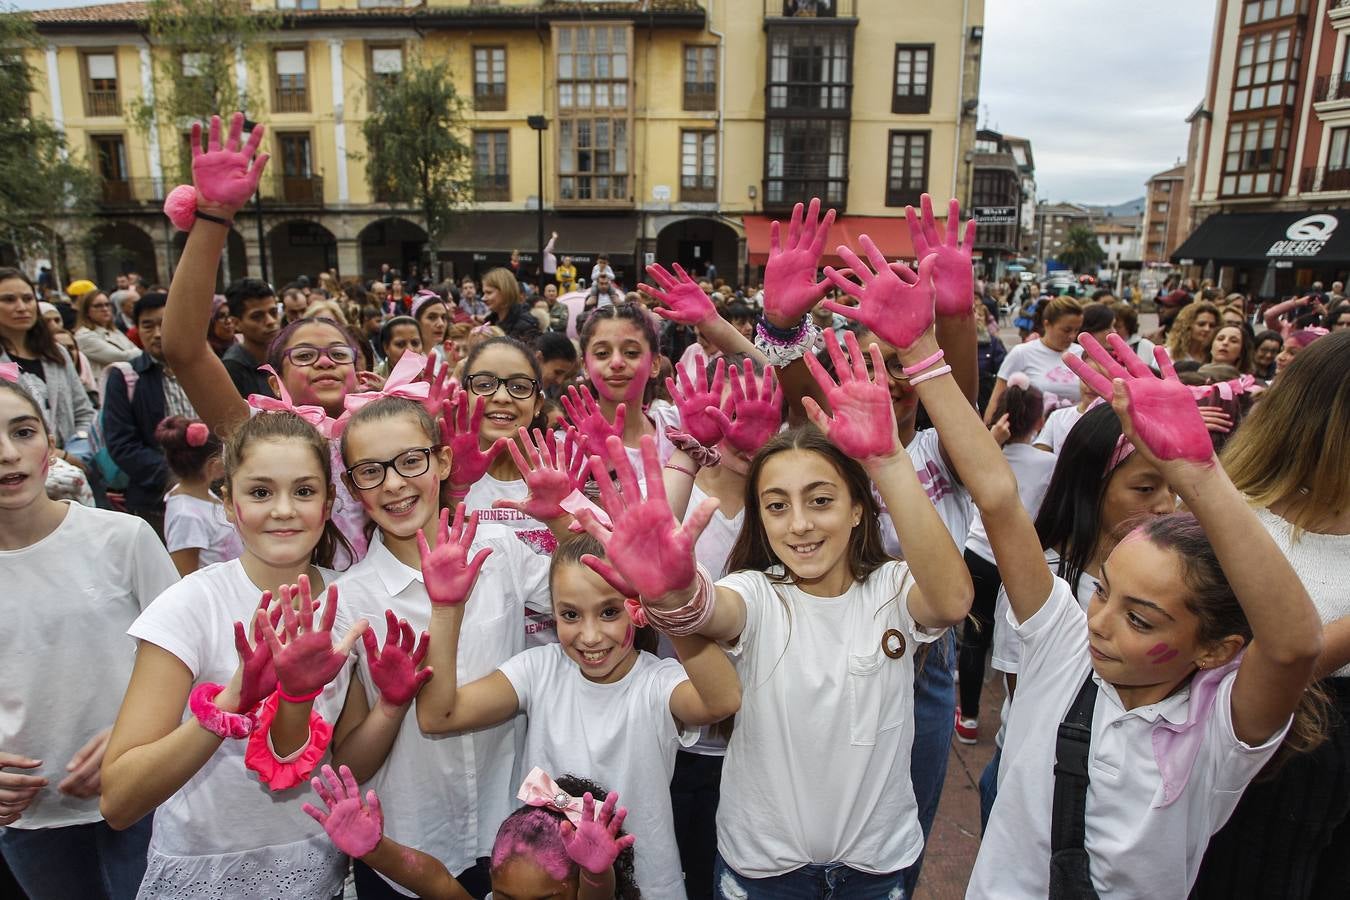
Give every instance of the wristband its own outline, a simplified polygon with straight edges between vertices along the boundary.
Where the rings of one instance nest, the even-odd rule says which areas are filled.
[[[679,431],[673,426],[666,426],[665,434],[667,438],[674,447],[690,456],[691,460],[701,468],[708,468],[720,464],[720,451],[715,447],[706,447],[689,435]]]
[[[195,213],[195,218],[224,226],[228,228],[233,227],[233,221],[209,214],[197,210]]]
[[[323,757],[332,738],[333,728],[316,710],[311,710],[309,721],[309,736],[306,744],[284,760],[277,757],[270,740],[270,732],[279,704],[279,696],[275,693],[264,701],[257,715],[257,724],[249,738],[245,752],[245,767],[260,776],[262,782],[273,792],[289,789],[305,782]]]
[[[696,594],[683,606],[674,610],[660,610],[650,606],[643,606],[649,624],[664,634],[676,636],[688,636],[698,633],[711,619],[715,608],[716,588],[711,576],[701,564],[696,569]]]
[[[248,736],[253,732],[256,722],[252,711],[246,714],[228,712],[220,709],[215,702],[215,698],[225,689],[222,685],[214,683],[203,683],[196,686],[189,695],[188,705],[190,710],[204,729],[219,737],[227,739],[236,739]]]
[[[319,696],[322,692],[324,688],[320,688],[305,696],[294,696],[287,694],[279,685],[276,692],[280,699],[290,703],[305,703],[310,702]]]
[[[952,370],[950,365],[944,365],[940,367],[929,371],[916,377],[911,378],[909,383],[912,388],[924,382],[950,373]]]
[[[762,312],[757,323],[757,330],[762,329],[767,337],[772,338],[780,342],[794,342],[799,338],[802,330],[809,320],[809,313],[803,315],[801,322],[794,326],[787,328],[782,328],[774,325]]]
[[[820,332],[808,313],[797,328],[788,330],[778,328],[767,321],[762,315],[756,324],[754,344],[757,350],[764,355],[769,364],[777,368],[783,367],[800,358],[812,349]]]
[[[668,462],[663,468],[680,472],[692,478],[696,478],[696,472],[674,463]]]
[[[944,358],[944,352],[940,347],[936,353],[918,363],[911,366],[906,366],[902,369],[904,376],[913,376],[938,363]]]

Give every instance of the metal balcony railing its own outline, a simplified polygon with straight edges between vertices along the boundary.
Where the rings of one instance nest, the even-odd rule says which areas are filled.
[[[1314,83],[1314,102],[1321,102],[1339,100],[1350,100],[1350,73],[1344,72],[1335,72],[1330,74],[1318,75]]]
[[[118,116],[122,114],[117,89],[106,90],[86,89],[86,107],[88,116]]]
[[[1326,191],[1350,191],[1350,168],[1305,167],[1301,174],[1299,187],[1300,191],[1306,193]]]
[[[322,206],[324,202],[323,179],[322,175],[289,175],[282,173],[265,175],[259,185],[262,199],[267,202],[298,206]]]
[[[309,112],[309,105],[307,87],[279,87],[274,90],[274,112],[283,113]]]
[[[764,15],[768,17],[807,18],[850,18],[856,15],[856,0],[764,0]]]
[[[160,205],[164,199],[166,186],[163,179],[158,181],[148,178],[130,178],[126,179],[105,179],[101,181],[96,203],[105,208],[121,208]]]

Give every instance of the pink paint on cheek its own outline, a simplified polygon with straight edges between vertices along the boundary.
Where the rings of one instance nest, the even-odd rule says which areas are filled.
[[[1152,647],[1146,654],[1151,657],[1157,657],[1152,661],[1156,665],[1164,664],[1174,659],[1179,655],[1179,651],[1170,647],[1167,643],[1159,642]]]
[[[623,401],[630,404],[641,399],[645,391],[651,366],[652,358],[650,350],[641,356],[636,365],[634,378],[628,385]]]
[[[621,645],[621,649],[626,651],[628,649],[634,644],[636,631],[634,626],[630,623],[628,626],[625,637]]]

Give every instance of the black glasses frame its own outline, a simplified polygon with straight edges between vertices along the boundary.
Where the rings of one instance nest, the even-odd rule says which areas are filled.
[[[355,364],[357,352],[347,344],[336,342],[322,347],[308,344],[300,344],[287,349],[283,353],[283,357],[293,365],[303,368],[315,365],[321,358],[326,356],[333,365]],[[318,353],[314,360],[307,363],[296,362],[292,355],[301,350],[312,350]],[[332,353],[340,348],[351,355],[351,359],[344,361],[337,360],[333,357]]]
[[[366,491],[380,487],[386,479],[389,469],[394,468],[403,478],[416,478],[426,473],[430,467],[430,459],[433,451],[439,448],[439,445],[420,448],[411,448],[401,452],[396,456],[386,461],[366,460],[346,469],[345,473],[354,486],[359,490]],[[363,484],[358,481],[355,473],[355,469],[376,464],[382,466],[379,480],[369,484]],[[405,471],[399,470],[396,463],[414,453],[420,454],[422,462],[421,468],[417,471]]]
[[[507,388],[508,395],[517,400],[525,400],[535,396],[539,390],[538,380],[524,376],[513,376],[506,378],[501,378],[490,373],[479,372],[465,376],[465,382],[470,392],[478,396],[491,397],[504,383]],[[528,382],[530,386],[529,393],[519,396],[513,392],[511,386],[512,382],[520,383]],[[475,379],[492,379],[491,389],[486,390],[479,390],[474,383]]]

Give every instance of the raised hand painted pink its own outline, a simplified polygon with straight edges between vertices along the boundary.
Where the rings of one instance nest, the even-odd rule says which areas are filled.
[[[575,826],[567,819],[560,823],[561,837],[569,858],[581,868],[592,874],[604,874],[610,869],[621,852],[636,842],[633,835],[618,836],[627,813],[625,808],[614,809],[619,795],[611,790],[599,810],[595,809],[594,797],[588,792],[583,795],[581,821]]]
[[[618,437],[611,437],[606,448],[621,487],[617,490],[600,457],[591,457],[592,473],[599,485],[602,504],[614,522],[613,532],[606,531],[591,517],[583,517],[582,525],[605,546],[608,563],[603,569],[586,560],[596,571],[609,580],[605,570],[611,569],[640,596],[654,599],[689,587],[695,579],[694,545],[718,506],[716,500],[706,500],[691,513],[683,525],[676,521],[666,498],[654,441],[651,436],[644,436],[639,444],[645,474],[647,495],[643,498],[636,474]]]
[[[435,549],[431,549],[422,533],[418,532],[417,541],[425,588],[433,605],[450,606],[463,604],[469,598],[483,563],[492,552],[491,548],[483,548],[470,560],[469,555],[477,528],[478,516],[476,511],[466,517],[464,505],[460,504],[457,508],[453,529],[448,525],[449,509],[441,509]]]
[[[780,222],[774,221],[770,227],[770,251],[765,270],[764,285],[764,303],[766,316],[782,325],[794,324],[810,311],[823,296],[829,285],[828,279],[816,280],[816,275],[835,212],[832,208],[819,219],[820,198],[812,198],[804,214],[802,203],[795,204],[789,224],[786,241],[780,241]]]
[[[270,647],[266,641],[259,620],[266,620],[274,626],[283,612],[278,605],[270,619],[268,611],[273,599],[272,591],[264,591],[251,624],[253,639],[252,645],[245,633],[245,625],[240,622],[234,622],[235,645],[242,665],[239,710],[250,711],[275,690],[277,685],[277,677]]]
[[[926,193],[921,196],[922,219],[917,215],[912,206],[906,206],[906,216],[915,251],[915,258],[921,260],[930,255],[936,256],[932,274],[936,293],[936,310],[938,315],[968,316],[972,314],[972,304],[974,296],[972,254],[976,230],[974,218],[966,222],[964,241],[959,240],[960,203],[954,198],[950,200],[946,223],[945,238],[937,228],[931,196]]]
[[[607,438],[611,436],[622,437],[626,420],[626,405],[621,404],[617,407],[613,423],[607,419],[586,386],[568,386],[567,393],[559,397],[568,421],[575,427],[582,438],[585,452],[589,455],[603,455]]]
[[[710,385],[705,366],[696,367],[692,383],[684,366],[680,365],[675,368],[678,381],[669,377],[665,378],[667,389],[680,414],[684,431],[705,447],[714,447],[721,439],[725,430],[719,422],[708,410],[722,407],[726,373],[725,359],[720,357],[716,360],[714,375]]]
[[[383,650],[379,647],[373,633],[367,629],[362,635],[372,681],[383,699],[392,706],[401,707],[411,702],[433,673],[430,668],[420,668],[427,654],[429,639],[428,633],[423,631],[418,641],[409,622],[397,618],[392,610],[386,610],[386,635]]]
[[[208,148],[203,152],[201,137],[202,127],[200,122],[193,122],[191,138],[193,178],[197,193],[197,205],[216,204],[235,210],[242,208],[254,194],[269,157],[266,153],[257,153],[266,129],[263,125],[255,125],[242,149],[240,144],[244,119],[243,112],[235,112],[231,118],[229,132],[225,143],[221,143],[221,121],[219,116],[211,116]]]
[[[485,451],[481,450],[479,434],[485,411],[485,398],[472,396],[465,390],[459,389],[454,392],[453,398],[444,402],[441,430],[443,444],[450,448],[452,456],[450,482],[453,487],[467,488],[479,481],[499,454],[505,450],[510,441],[501,437]]]
[[[525,427],[518,428],[520,444],[525,450],[524,455],[514,442],[508,443],[508,449],[530,492],[523,500],[503,499],[495,500],[492,507],[514,509],[542,521],[558,518],[566,514],[563,504],[577,487],[584,482],[587,460],[580,447],[580,438],[575,429],[569,428],[561,445],[549,435],[536,428],[532,439]]]
[[[1141,446],[1161,461],[1181,460],[1209,464],[1214,458],[1213,445],[1193,395],[1178,379],[1170,358],[1163,347],[1155,347],[1155,360],[1163,377],[1156,376],[1117,334],[1107,337],[1113,353],[1108,353],[1090,334],[1082,333],[1079,340],[1086,354],[1099,364],[1110,377],[1101,374],[1073,354],[1065,353],[1065,363],[1101,397],[1114,397],[1113,405],[1121,416],[1126,437],[1137,447]],[[1119,382],[1119,391],[1112,383]]]
[[[311,785],[327,809],[320,809],[309,803],[302,804],[303,811],[322,825],[336,847],[349,856],[359,858],[372,852],[379,844],[383,835],[383,820],[381,804],[374,790],[366,792],[366,804],[362,803],[360,790],[350,769],[345,765],[340,767],[340,776],[328,764],[322,767],[322,778],[317,776],[311,779]]]
[[[731,393],[719,407],[709,407],[706,412],[718,422],[727,442],[733,447],[752,456],[778,431],[782,423],[783,393],[777,383],[773,367],[766,367],[761,380],[756,377],[752,362],[746,359],[742,371],[733,367],[731,374]]]
[[[859,461],[890,455],[900,449],[890,392],[885,384],[872,379],[886,379],[884,363],[876,343],[869,346],[875,375],[869,376],[856,336],[851,332],[846,332],[847,357],[842,351],[832,330],[825,330],[825,344],[833,363],[838,382],[828,374],[811,353],[802,357],[821,388],[832,412],[828,417],[811,397],[803,397],[803,407],[808,417],[845,454]]]
[[[868,259],[870,268],[850,248],[841,245],[836,250],[861,283],[856,283],[830,266],[825,269],[826,277],[843,291],[860,301],[856,308],[825,300],[824,306],[832,311],[863,324],[878,337],[901,350],[911,347],[933,326],[935,311],[934,288],[932,274],[937,258],[933,255],[921,258],[917,274],[900,263],[889,264],[869,236],[862,235],[859,242]]]
[[[334,646],[332,630],[336,614],[338,593],[336,585],[329,586],[320,624],[315,628],[314,613],[318,605],[311,596],[308,576],[301,575],[297,586],[282,586],[280,592],[286,641],[284,647],[268,620],[260,618],[259,624],[272,654],[280,693],[297,700],[314,698],[337,675],[346,662],[352,645],[365,628],[364,620],[351,630],[342,643]],[[298,610],[292,606],[293,599],[298,599]]]
[[[656,299],[665,306],[652,309],[657,316],[686,325],[697,325],[719,315],[711,299],[685,271],[678,263],[673,265],[677,277],[673,276],[659,264],[647,265],[647,273],[659,284],[660,288],[644,283],[638,285],[639,290]]]

